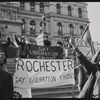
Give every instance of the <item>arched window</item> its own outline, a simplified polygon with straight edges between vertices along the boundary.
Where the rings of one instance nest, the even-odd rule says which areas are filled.
[[[30,34],[35,34],[35,22],[36,21],[32,20],[30,22]]]
[[[25,34],[25,19],[22,19],[22,33]]]
[[[44,5],[41,1],[40,6],[40,13],[44,13]]]
[[[62,34],[62,25],[59,21],[58,24],[58,34]]]
[[[21,10],[25,10],[25,2],[20,2],[20,8]]]
[[[72,16],[72,11],[71,6],[68,6],[68,15],[71,16]]]
[[[42,31],[42,20],[40,23],[40,34]]]
[[[74,28],[72,24],[69,25],[70,30],[70,34],[74,34]]]
[[[35,2],[30,2],[30,11],[33,12],[35,11]]]
[[[80,30],[81,34],[80,32],[81,36],[84,30],[83,26],[80,26]]]
[[[61,13],[60,4],[58,4],[56,5],[57,13],[58,14],[60,14]]]
[[[78,8],[78,14],[81,19],[82,17],[82,12],[81,8]]]

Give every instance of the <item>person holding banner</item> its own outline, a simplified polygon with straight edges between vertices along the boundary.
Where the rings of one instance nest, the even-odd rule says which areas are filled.
[[[61,47],[60,48],[60,52],[62,56],[62,60],[63,59],[67,57],[67,54],[66,54],[68,51],[65,53],[65,49],[62,42],[58,41],[57,44],[57,46]]]
[[[22,37],[20,42],[17,37],[13,34],[17,43],[20,47],[18,48],[20,49],[19,52],[19,57],[22,58],[27,58],[27,46],[25,38],[26,37]]]
[[[48,40],[48,36],[44,36],[44,41],[43,39],[44,46],[49,47],[51,46],[51,42]]]

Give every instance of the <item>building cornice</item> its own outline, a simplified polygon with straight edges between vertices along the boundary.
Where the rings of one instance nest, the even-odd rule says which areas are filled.
[[[75,2],[75,3],[84,5],[88,5],[87,2]]]
[[[32,15],[31,16],[41,17],[43,14],[44,13],[36,12],[32,12],[24,10],[20,10],[19,9],[18,14],[28,15],[28,16]]]
[[[47,17],[55,17],[68,20],[71,20],[83,22],[90,23],[89,19],[82,18],[71,16],[63,15],[61,14],[49,13],[48,12]],[[44,14],[43,13],[35,12],[30,12],[25,10],[24,12],[24,10],[20,10],[19,12],[18,10],[18,14],[21,14],[31,16],[29,15],[33,16],[40,17]]]
[[[83,22],[90,23],[89,19],[81,18],[76,17],[72,16],[68,16],[64,15],[60,14],[62,15],[58,14],[60,15],[53,13],[49,13],[48,17],[49,16],[50,17],[54,17],[64,19],[70,20],[79,21]]]
[[[22,22],[15,21],[7,20],[2,20],[0,17],[0,23],[4,23],[11,24],[22,24]]]
[[[18,6],[10,5],[0,3],[0,9],[4,9],[9,10],[7,9],[12,10],[14,11],[15,10],[16,11],[20,8]]]

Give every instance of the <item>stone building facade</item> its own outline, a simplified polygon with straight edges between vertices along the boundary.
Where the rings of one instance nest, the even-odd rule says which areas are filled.
[[[52,47],[54,44],[55,46],[58,39],[59,41],[61,36],[65,38],[65,40],[70,38],[71,36],[75,38],[76,42],[80,36],[88,23],[89,23],[87,7],[87,3],[85,2],[0,2],[0,28],[2,35],[10,34],[14,33],[19,36],[25,35],[28,39],[35,39],[41,32],[42,27],[41,26],[41,16],[45,14],[46,18],[46,33],[49,37],[49,39],[52,43]]]

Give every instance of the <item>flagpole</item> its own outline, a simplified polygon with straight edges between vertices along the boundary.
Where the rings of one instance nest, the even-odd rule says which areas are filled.
[[[89,24],[88,24],[83,33],[79,39],[76,45],[77,47],[80,41],[83,37],[89,26]]]
[[[77,47],[80,41],[83,37],[87,30],[89,26],[89,24],[88,24],[83,33],[79,39],[76,45],[76,47]],[[60,39],[61,38],[63,45],[64,43],[62,39],[60,35]],[[70,43],[69,43],[68,41],[69,45],[71,45]],[[72,36],[71,39],[73,39]],[[72,45],[72,46],[73,46],[74,45]]]
[[[92,55],[96,54],[95,53],[95,51],[94,46],[92,41],[91,43],[91,47]]]
[[[37,45],[41,45],[44,46],[44,45],[43,41],[45,37],[46,25],[46,16],[44,15],[41,16],[42,28],[42,33],[41,31],[40,35],[38,35],[36,39],[35,38]]]

